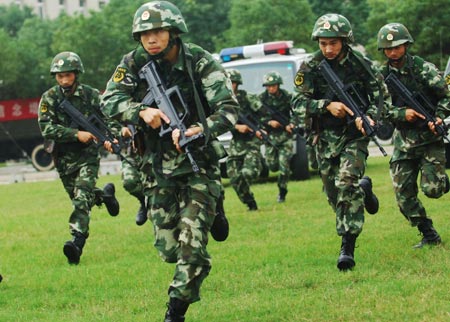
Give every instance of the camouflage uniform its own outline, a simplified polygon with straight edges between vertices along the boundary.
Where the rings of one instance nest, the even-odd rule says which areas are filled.
[[[277,184],[279,189],[278,201],[282,203],[288,191],[287,187],[290,175],[290,162],[293,155],[293,136],[285,130],[284,126],[281,128],[274,128],[268,125],[266,128],[270,139],[274,144],[274,146],[266,144],[265,158],[269,168],[273,172],[279,171],[278,180]],[[279,88],[278,92],[274,95],[268,93],[267,90],[263,92],[258,96],[263,106],[262,111],[262,122],[266,124],[273,119],[273,113],[266,107],[270,107],[272,110],[277,111],[289,121],[291,118],[291,104],[292,94],[285,89]],[[267,78],[268,75],[270,78],[272,73],[268,73],[265,77],[264,84],[275,84]],[[278,86],[282,84],[281,76],[279,76]]]
[[[445,167],[446,159],[443,138],[433,134],[426,123],[420,119],[412,123],[407,121],[405,117],[407,108],[401,98],[392,92],[393,107],[387,111],[386,116],[395,126],[393,139],[394,149],[390,164],[390,170],[397,202],[399,209],[412,226],[417,226],[424,235],[425,239],[416,247],[420,247],[427,242],[427,232],[422,228],[429,225],[434,229],[423,205],[418,198],[418,186],[417,181],[419,173],[421,174],[420,185],[422,191],[428,198],[439,198],[449,190],[449,181]],[[417,56],[407,54],[401,58],[405,60],[402,67],[396,68],[387,62],[381,68],[382,74],[386,77],[392,72],[413,93],[423,93],[435,107],[435,111],[428,111],[443,120],[450,115],[450,94],[444,80],[434,65]],[[406,29],[402,24],[392,23],[381,28],[379,34],[379,49],[389,48],[414,42]],[[436,232],[434,236],[435,241],[440,240]]]
[[[154,244],[163,260],[169,263],[176,263],[175,273],[169,289],[170,301],[166,319],[173,314],[180,316],[180,320],[184,321],[184,315],[188,305],[200,299],[200,286],[209,273],[211,266],[211,258],[206,247],[208,243],[208,233],[214,221],[216,205],[222,189],[218,162],[225,154],[222,145],[216,140],[217,136],[224,133],[232,128],[237,119],[236,110],[238,104],[232,92],[231,83],[221,65],[207,52],[198,46],[182,42],[179,37],[170,40],[180,48],[176,62],[172,65],[159,57],[154,57],[160,68],[167,87],[178,86],[190,112],[185,121],[186,127],[199,126],[210,135],[205,146],[192,146],[192,154],[200,169],[199,173],[194,173],[191,165],[185,153],[179,153],[174,146],[170,133],[160,138],[159,131],[145,125],[145,153],[143,157],[143,171],[155,179],[155,183],[144,190],[151,204],[148,215],[154,226],[155,240]],[[143,47],[140,47],[125,55],[111,78],[103,95],[104,110],[107,114],[124,122],[135,124],[140,123],[139,112],[149,108],[141,103],[147,91],[147,84],[139,78],[138,71],[152,58]],[[178,33],[187,31],[181,12],[172,4],[165,1],[155,1],[143,5],[136,13],[133,31],[135,38],[139,39],[141,31],[164,27],[170,28],[171,37],[174,28]],[[202,101],[202,106],[196,105],[194,88],[191,75],[195,81],[196,88]],[[197,108],[203,108],[206,115],[206,124],[202,124]],[[177,310],[179,306],[185,308]]]
[[[227,166],[227,173],[230,179],[230,182],[237,194],[240,200],[249,207],[249,210],[256,210],[257,206],[254,196],[250,188],[251,181],[258,178],[262,170],[262,157],[260,149],[261,145],[261,140],[256,137],[254,133],[241,133],[235,129],[231,131],[233,136],[228,153]],[[245,116],[248,115],[251,117],[251,121],[258,121],[259,117],[256,110],[260,108],[259,100],[253,95],[248,94],[243,90],[238,90],[236,96],[240,106],[239,113]],[[238,124],[244,124],[238,120]]]
[[[319,169],[328,202],[336,214],[336,230],[338,235],[342,237],[341,255],[351,256],[350,263],[341,267],[341,256],[338,262],[338,268],[343,270],[350,269],[354,266],[353,254],[355,240],[362,230],[364,222],[365,192],[359,184],[364,175],[368,153],[369,138],[364,136],[356,127],[354,122],[349,123],[347,118],[336,118],[327,110],[327,106],[333,101],[340,101],[333,94],[318,67],[319,63],[325,58],[320,49],[301,65],[295,79],[295,83],[298,93],[294,100],[296,104],[294,111],[300,116],[306,111],[305,118],[313,118],[313,126],[318,132],[318,137],[316,149]],[[344,84],[353,84],[360,94],[368,103],[366,114],[374,119],[377,115],[377,108],[376,103],[381,95],[378,81],[382,78],[367,59],[347,45],[353,38],[350,24],[345,17],[334,14],[327,14],[318,19],[314,28],[312,39],[316,41],[319,37],[326,38],[341,38],[343,43],[340,55],[344,55],[340,61],[336,59],[328,62],[334,71]],[[378,76],[378,80],[369,74],[369,67],[372,74]]]
[[[72,201],[73,209],[69,221],[70,232],[75,238],[79,237],[83,240],[80,244],[80,254],[85,240],[89,235],[90,209],[95,205],[101,205],[105,200],[105,192],[95,186],[98,176],[100,156],[98,146],[92,141],[88,144],[81,143],[77,137],[79,129],[73,126],[73,122],[68,115],[59,106],[62,101],[66,99],[83,114],[87,117],[93,114],[101,115],[99,93],[95,88],[77,82],[72,86],[76,89],[68,94],[63,93],[61,86],[57,85],[51,88],[42,95],[39,105],[39,112],[38,123],[44,139],[54,141],[54,148],[52,152],[56,167],[65,190]],[[76,54],[68,52],[64,52],[56,55],[52,66],[57,65],[55,69],[51,68],[51,73],[65,72],[66,70],[58,70],[59,66],[64,66],[74,57],[79,60]],[[69,257],[69,263],[78,264],[79,256],[72,261]],[[116,213],[109,213],[114,216],[118,214],[118,208]],[[83,72],[82,66],[78,72]],[[69,67],[68,70],[76,70]]]

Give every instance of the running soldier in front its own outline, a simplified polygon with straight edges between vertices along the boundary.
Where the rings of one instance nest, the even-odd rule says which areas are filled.
[[[325,14],[316,21],[312,34],[312,40],[318,41],[320,50],[314,53],[310,59],[302,64],[295,78],[295,84],[298,92],[293,101],[296,105],[293,110],[300,117],[312,118],[317,137],[317,156],[320,173],[329,204],[335,212],[337,234],[342,237],[341,249],[336,266],[343,271],[351,269],[355,266],[354,253],[356,239],[362,231],[364,222],[364,208],[371,214],[378,212],[378,200],[372,191],[372,183],[370,177],[364,176],[368,151],[369,138],[363,134],[361,118],[349,121],[354,114],[349,107],[342,103],[332,91],[319,66],[322,62],[328,64],[344,84],[353,84],[355,89],[366,103],[364,112],[372,125],[380,107],[385,103],[383,95],[386,91],[381,81],[381,76],[362,54],[350,48],[349,44],[354,41],[351,24],[344,16],[337,14]]]
[[[413,39],[406,27],[399,23],[389,23],[380,29],[378,35],[378,49],[382,50],[387,59],[381,71],[385,77],[393,102],[393,107],[387,111],[387,118],[395,125],[394,138],[394,150],[390,163],[390,171],[397,203],[400,211],[413,227],[417,227],[423,238],[415,247],[420,248],[426,245],[435,245],[441,243],[441,239],[418,196],[418,189],[417,180],[420,171],[420,186],[424,194],[430,198],[439,198],[449,191],[449,179],[445,169],[446,159],[443,135],[436,135],[436,126],[443,126],[443,120],[450,115],[450,94],[445,82],[435,66],[418,56],[414,56],[408,53],[409,46],[413,43]],[[424,100],[417,102],[422,105],[428,100],[425,111],[435,118],[435,122],[426,121],[425,116],[407,103],[389,83],[390,78],[394,76],[412,93],[422,93]]]
[[[183,42],[179,35],[187,32],[186,23],[179,9],[168,1],[152,1],[142,5],[135,13],[132,30],[133,38],[140,43],[133,51],[125,55],[107,85],[103,98],[103,112],[123,123],[141,124],[145,132],[145,150],[142,170],[156,182],[149,188],[143,188],[149,202],[148,216],[154,225],[155,246],[164,262],[176,264],[173,279],[168,290],[169,301],[165,317],[166,322],[185,321],[185,315],[190,304],[200,300],[200,287],[211,270],[211,257],[207,250],[209,231],[213,235],[213,223],[216,217],[216,206],[221,196],[222,188],[218,161],[225,156],[225,150],[216,137],[232,129],[236,121],[238,104],[232,92],[231,83],[224,69],[207,51],[196,45]],[[160,96],[145,101],[147,90],[156,95],[177,95],[171,99],[160,99]],[[166,84],[150,85],[159,80]],[[173,118],[167,116],[169,109]],[[181,120],[175,118],[183,113]]]
[[[81,59],[75,52],[61,52],[55,56],[51,63],[50,72],[55,78],[58,84],[51,88],[42,95],[39,106],[39,115],[38,120],[40,129],[45,140],[54,142],[54,147],[52,153],[56,168],[65,190],[72,201],[73,209],[69,221],[69,228],[73,239],[64,244],[63,251],[70,264],[78,264],[86,241],[89,235],[89,225],[91,208],[95,205],[105,204],[110,215],[117,216],[119,212],[119,204],[115,196],[115,189],[114,184],[108,182],[102,190],[96,187],[100,162],[99,146],[95,143],[97,138],[91,133],[74,125],[74,121],[60,106],[63,100],[67,100],[86,117],[95,114],[99,117],[103,117],[100,108],[99,91],[79,82],[79,74],[83,73],[84,69]]]

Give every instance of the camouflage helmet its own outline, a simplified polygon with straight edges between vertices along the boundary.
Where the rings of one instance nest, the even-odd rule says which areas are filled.
[[[228,72],[229,76],[231,81],[238,84],[242,84],[242,76],[240,72],[236,69],[229,69]]]
[[[77,54],[73,52],[65,51],[66,52],[61,52],[56,55],[53,59],[51,63],[50,72],[53,76],[55,73],[66,72],[70,72],[83,73],[84,69],[83,64],[80,58]]]
[[[378,49],[391,48],[407,43],[413,43],[414,41],[407,28],[403,24],[399,23],[389,23],[380,28],[377,39]]]
[[[144,31],[160,28],[165,28],[174,29],[181,33],[186,33],[188,30],[184,19],[179,9],[173,4],[167,1],[152,1],[142,5],[136,12],[134,16],[132,30],[133,38],[138,41],[140,36],[140,33]]]
[[[345,38],[350,43],[354,41],[354,38],[351,24],[347,18],[339,14],[330,13],[322,16],[318,18],[314,26],[312,34],[311,39],[315,41],[322,37],[325,38]]]
[[[282,76],[277,72],[275,71],[271,72],[270,72],[264,75],[263,80],[263,86],[281,84],[283,84]]]

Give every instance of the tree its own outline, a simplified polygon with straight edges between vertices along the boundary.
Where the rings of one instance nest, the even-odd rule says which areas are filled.
[[[439,69],[443,70],[450,54],[450,36],[448,18],[450,15],[450,7],[447,0],[438,0],[425,2],[420,0],[411,0],[407,2],[393,2],[385,0],[368,0],[370,8],[370,14],[367,23],[367,27],[373,36],[369,50],[375,55],[384,60],[384,56],[381,53],[377,54],[376,36],[380,28],[384,25],[391,22],[398,22],[404,24],[408,29],[415,41],[409,50],[413,54],[417,54],[425,59],[434,63]]]
[[[13,4],[7,6],[0,6],[0,28],[5,30],[8,35],[15,38],[17,34],[21,28],[25,20],[29,19],[33,17],[32,9],[26,6],[22,9],[19,5]]]
[[[220,45],[229,47],[280,40],[293,40],[296,46],[308,49],[314,48],[314,43],[311,42],[310,36],[314,22],[314,18],[309,3],[305,0],[279,0],[275,1],[255,0],[243,1],[233,0],[230,15],[231,27],[226,31],[225,38],[225,42]]]

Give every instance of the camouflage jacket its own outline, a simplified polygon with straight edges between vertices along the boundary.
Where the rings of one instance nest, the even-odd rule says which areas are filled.
[[[238,114],[244,116],[260,128],[262,127],[260,112],[261,104],[256,95],[249,94],[244,90],[237,90],[236,97],[239,103]],[[233,128],[231,131],[233,136],[228,154],[231,156],[240,156],[245,155],[248,150],[255,150],[259,151],[262,141],[256,137],[254,133],[242,133]],[[246,124],[239,116],[238,119],[237,124]]]
[[[207,146],[203,148],[200,142],[191,151],[199,167],[203,170],[218,166],[218,160],[224,156],[223,148],[216,138],[232,128],[236,122],[238,103],[232,91],[231,82],[222,67],[208,52],[193,44],[187,44],[180,41],[180,50],[177,61],[174,65],[161,61],[157,61],[167,88],[178,86],[182,96],[188,107],[189,113],[185,120],[185,127],[198,126],[204,127],[199,117],[194,96],[194,85],[189,75],[188,64],[191,64],[196,88],[202,100],[202,104],[206,117],[206,125],[209,129],[210,135]],[[141,103],[147,91],[146,81],[139,78],[138,72],[151,58],[141,46],[124,56],[110,80],[102,97],[102,108],[105,114],[126,123],[138,124],[142,122],[139,117],[139,112],[148,107]],[[159,129],[155,130],[144,124],[145,134],[145,145],[144,164],[152,164],[152,168],[159,185],[163,185],[164,180],[180,175],[192,174],[193,169],[185,153],[178,152],[173,144],[170,133],[162,137],[159,136]]]
[[[382,73],[386,78],[391,72],[395,72],[399,80],[413,93],[421,92],[435,107],[435,111],[427,111],[443,120],[450,115],[450,93],[444,80],[435,66],[419,57],[407,54],[404,66],[398,70],[389,65],[387,62],[380,68]],[[420,120],[413,123],[407,122],[405,118],[406,107],[399,97],[391,92],[393,104],[391,108],[386,111],[386,118],[395,125],[396,129],[394,133],[394,145],[398,149],[405,152],[412,148],[422,146],[437,141],[442,140],[442,137],[437,137],[429,130],[428,126],[424,121]]]
[[[359,139],[368,141],[356,127],[354,122],[350,122],[347,118],[340,119],[333,116],[326,108],[331,102],[338,100],[328,85],[318,68],[321,61],[325,59],[321,51],[316,51],[307,61],[303,62],[298,71],[295,78],[296,94],[293,100],[294,112],[305,124],[312,123],[313,131],[319,135],[319,147],[322,157],[329,158],[339,155],[348,140]],[[345,57],[340,62],[329,62],[332,68],[344,84],[352,83],[364,101],[365,113],[376,121],[378,114],[378,104],[382,98],[384,104],[389,104],[389,97],[381,75],[368,59],[358,52],[347,47],[348,51]],[[367,67],[363,67],[362,60]]]
[[[65,98],[58,84],[45,92],[42,96],[39,104],[38,121],[40,129],[44,139],[55,141],[55,147],[53,152],[57,169],[60,173],[69,174],[77,170],[82,166],[91,163],[98,163],[100,158],[99,147],[94,143],[85,144],[78,141],[77,135],[78,129],[67,114],[58,107]],[[75,107],[87,117],[95,113],[102,118],[103,116],[100,110],[100,102],[98,90],[84,84],[78,84],[76,90],[68,99]]]

